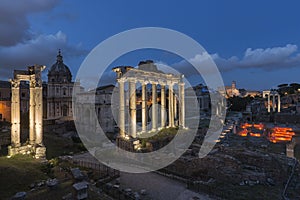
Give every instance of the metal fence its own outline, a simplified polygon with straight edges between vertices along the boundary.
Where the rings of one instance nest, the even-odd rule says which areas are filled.
[[[120,176],[120,171],[113,169],[101,163],[97,162],[88,161],[84,160],[76,159],[73,158],[73,164],[78,165],[76,166],[92,169],[96,171],[100,174],[104,176],[116,177]]]

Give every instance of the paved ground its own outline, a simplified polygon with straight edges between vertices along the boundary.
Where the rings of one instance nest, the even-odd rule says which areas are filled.
[[[120,177],[120,184],[123,189],[130,188],[134,191],[138,192],[142,189],[146,189],[149,196],[153,198],[153,200],[189,200],[193,198],[193,197],[197,197],[202,200],[211,200],[213,199],[204,194],[199,194],[187,189],[186,188],[185,184],[180,182],[152,172],[153,173],[134,174],[121,172]],[[74,155],[74,158],[86,161],[95,162],[99,162],[88,153],[83,153],[85,154],[80,154]]]
[[[189,200],[193,198],[193,197],[197,197],[202,200],[213,200],[206,195],[196,193],[186,189],[185,184],[168,178],[160,175],[153,172],[152,173],[138,174],[133,174],[125,173],[121,172],[120,182],[122,186],[126,185],[127,188],[131,188],[134,191],[139,191],[142,189],[146,189],[149,195],[155,200]]]

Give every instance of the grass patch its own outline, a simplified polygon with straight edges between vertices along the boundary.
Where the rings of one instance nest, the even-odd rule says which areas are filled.
[[[51,159],[62,155],[68,155],[68,154],[80,152],[85,150],[85,149],[82,143],[74,143],[72,139],[70,138],[66,138],[50,133],[45,133],[44,136],[44,143],[47,149],[46,154],[47,159]]]
[[[140,139],[142,144],[144,144],[149,141],[157,141],[162,140],[169,137],[174,137],[178,132],[178,128],[165,128],[161,130],[156,134],[150,137],[146,138],[144,138]]]
[[[0,198],[6,199],[12,196],[17,192],[22,191],[29,191],[29,185],[35,182],[40,180],[44,180],[48,178],[46,174],[42,172],[42,169],[45,164],[43,164],[39,161],[27,155],[17,155],[10,158],[4,157],[0,157]]]

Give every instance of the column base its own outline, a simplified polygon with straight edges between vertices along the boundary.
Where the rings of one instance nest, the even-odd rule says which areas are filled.
[[[138,139],[130,138],[126,138],[119,136],[118,135],[116,142],[117,142],[117,146],[122,149],[126,151],[133,152],[135,152],[138,148],[140,144]]]
[[[46,159],[46,147],[44,146],[39,146],[35,148],[35,158],[38,159]]]
[[[17,146],[19,147],[13,146],[9,146],[8,149],[8,157],[10,157],[16,155],[34,155],[34,158],[39,159],[45,159],[46,157],[46,147],[44,146],[38,146],[32,145],[28,144],[30,145]]]
[[[179,126],[179,128],[184,130],[188,130],[189,128],[185,126]]]
[[[151,132],[155,132],[159,129],[156,128],[153,128],[149,131]]]

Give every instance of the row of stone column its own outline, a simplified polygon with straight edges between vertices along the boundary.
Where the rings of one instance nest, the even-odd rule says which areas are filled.
[[[276,110],[275,106],[276,102],[276,96],[278,96],[277,112],[280,112],[281,110],[281,104],[280,95],[278,94],[274,94],[270,93],[268,96],[267,107],[268,105],[268,112],[272,111],[271,110],[271,106],[270,101],[271,101],[270,99],[271,95],[273,97],[272,100],[272,104],[273,112],[277,111]]]
[[[177,103],[179,103],[179,127],[185,127],[185,114],[184,91],[184,82],[178,83],[179,87],[179,98],[177,102],[176,97],[174,94],[173,83],[168,84],[169,92],[168,97],[168,114],[166,111],[166,85],[161,85],[161,122],[161,127],[157,127],[158,123],[158,115],[157,92],[157,84],[152,82],[152,111],[151,116],[152,124],[151,131],[155,131],[159,128],[163,128],[166,127],[167,116],[168,118],[168,127],[175,127],[174,119],[177,114]],[[130,135],[135,138],[137,136],[136,117],[136,82],[131,80],[129,82],[129,111],[130,115],[129,124],[129,133],[126,135]],[[125,127],[125,113],[126,109],[125,102],[125,82],[122,80],[118,80],[119,86],[119,122],[120,136],[124,138],[126,134]],[[146,88],[147,84],[144,82],[142,82],[142,132],[147,132],[147,109]]]
[[[35,83],[30,83],[30,87],[29,118],[29,140],[30,144],[37,144],[42,145],[43,141],[42,125],[43,121],[42,116],[43,111],[42,94],[42,87],[34,87]],[[21,146],[20,137],[21,128],[20,127],[20,89],[19,84],[20,86],[20,80],[12,80],[12,88],[11,111],[11,121],[12,125],[11,132],[11,140],[12,146],[16,147]]]

